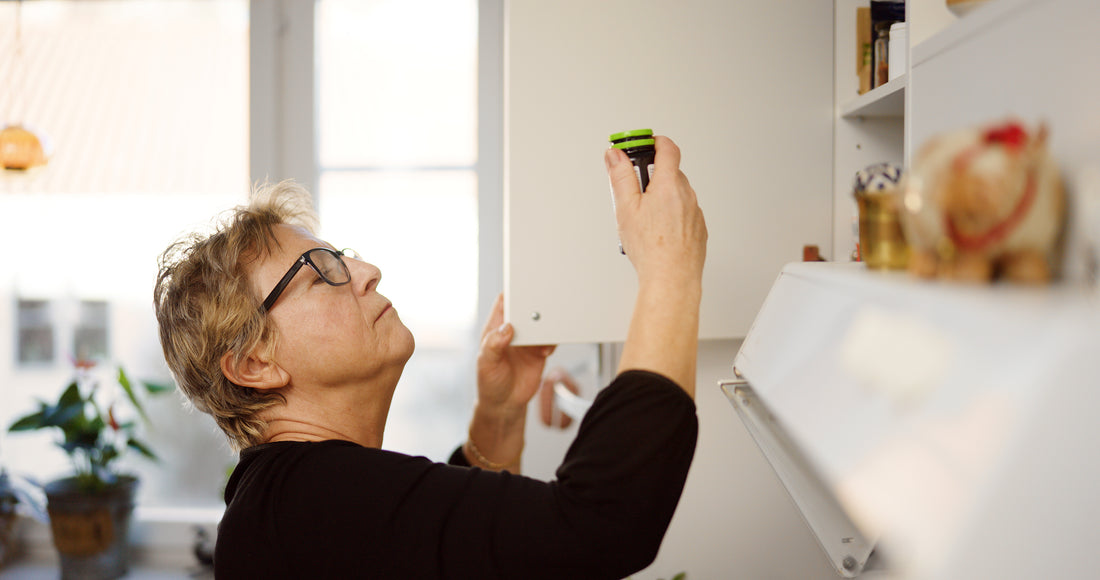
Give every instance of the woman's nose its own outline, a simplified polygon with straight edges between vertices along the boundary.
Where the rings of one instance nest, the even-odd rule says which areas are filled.
[[[351,274],[352,284],[358,292],[365,293],[375,289],[380,282],[382,276],[379,268],[374,265],[359,259],[345,260]]]

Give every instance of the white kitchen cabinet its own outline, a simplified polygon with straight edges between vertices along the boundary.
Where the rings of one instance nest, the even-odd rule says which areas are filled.
[[[864,96],[855,96],[851,62],[855,1],[836,0],[837,86],[834,253],[851,245],[851,175],[869,162],[904,161],[935,133],[1014,116],[1029,124],[1047,122],[1051,148],[1067,179],[1070,207],[1065,278],[1050,287],[966,286],[913,280],[903,273],[871,273],[857,264],[789,264],[778,278],[735,360],[737,380],[725,386],[735,406],[751,400],[758,407],[750,429],[777,470],[804,465],[810,482],[785,479],[796,502],[809,495],[800,486],[834,497],[867,538],[878,538],[895,578],[1094,578],[1100,562],[1092,546],[1100,508],[1094,497],[1100,478],[1094,459],[1100,452],[1100,430],[1093,419],[1100,391],[1092,361],[1100,345],[1100,296],[1088,275],[1088,241],[1098,239],[1096,163],[1100,162],[1100,126],[1095,123],[1100,74],[1091,62],[1100,51],[1100,39],[1090,31],[1100,22],[1100,5],[1093,0],[992,0],[957,21],[945,11],[942,0],[909,0],[910,66],[904,77]],[[835,515],[816,516],[800,504],[806,517],[830,520],[810,524],[816,533],[839,529]],[[778,449],[755,431],[773,429],[790,446]],[[818,537],[827,549],[842,537]],[[750,395],[738,400],[737,388]]]
[[[801,258],[803,244],[819,245],[826,255],[831,245],[831,198],[833,111],[833,6],[819,0],[682,1],[626,0],[531,2],[516,0],[505,3],[505,232],[505,318],[515,325],[517,343],[612,342],[624,340],[636,288],[633,268],[619,251],[609,188],[602,158],[609,134],[645,127],[673,138],[683,150],[682,168],[695,187],[710,230],[700,329],[701,338],[743,337],[782,264]]]

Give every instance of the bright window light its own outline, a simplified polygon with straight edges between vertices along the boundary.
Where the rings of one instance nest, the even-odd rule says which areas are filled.
[[[387,423],[384,447],[443,461],[463,439],[474,396],[474,365],[480,325],[476,319],[478,283],[477,176],[477,3],[473,0],[320,0],[317,5],[317,63],[319,132],[319,199],[322,235],[333,244],[354,248],[384,273],[378,290],[389,298],[416,338],[417,348],[398,387]]]

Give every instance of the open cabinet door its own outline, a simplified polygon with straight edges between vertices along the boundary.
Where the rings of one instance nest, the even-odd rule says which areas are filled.
[[[646,128],[675,139],[683,154],[682,167],[696,190],[710,231],[700,328],[700,338],[743,337],[783,264],[801,259],[803,245],[816,244],[828,253],[831,241],[833,5],[819,0],[775,1],[564,0],[552,2],[505,2],[504,274],[506,319],[516,326],[516,343],[613,342],[624,340],[636,287],[633,267],[619,251],[610,192],[602,157],[611,133]]]

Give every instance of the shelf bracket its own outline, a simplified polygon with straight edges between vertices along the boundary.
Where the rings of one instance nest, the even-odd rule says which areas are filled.
[[[851,578],[859,576],[866,566],[876,543],[864,535],[854,524],[823,480],[746,380],[731,380],[718,383],[763,454],[787,490],[821,547],[836,570],[842,577]]]

